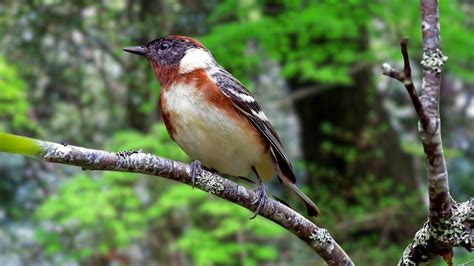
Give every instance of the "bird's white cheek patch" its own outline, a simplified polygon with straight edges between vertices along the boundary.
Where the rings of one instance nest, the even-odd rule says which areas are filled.
[[[202,49],[198,48],[194,48],[189,50],[188,50],[183,58],[181,59],[179,67],[179,73],[182,74],[188,73],[193,71],[197,69],[206,69],[212,67],[214,61],[211,55],[206,51]]]

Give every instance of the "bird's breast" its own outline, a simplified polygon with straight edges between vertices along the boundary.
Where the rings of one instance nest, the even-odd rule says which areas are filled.
[[[197,81],[175,83],[161,92],[160,107],[168,129],[173,138],[178,144],[192,159],[201,161],[205,166],[213,168],[222,173],[237,176],[248,176],[252,166],[260,165],[264,160],[266,165],[271,165],[271,158],[269,152],[269,146],[256,129],[232,104],[228,99],[211,85],[202,87]]]

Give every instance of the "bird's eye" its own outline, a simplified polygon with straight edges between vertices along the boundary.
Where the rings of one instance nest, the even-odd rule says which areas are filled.
[[[168,48],[170,45],[168,42],[164,42],[160,44],[159,48],[160,50],[164,50]]]

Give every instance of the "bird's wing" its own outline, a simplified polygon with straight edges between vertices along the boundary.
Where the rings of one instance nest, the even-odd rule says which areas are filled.
[[[237,109],[248,118],[251,122],[266,139],[270,144],[273,157],[275,162],[277,175],[281,178],[284,178],[294,184],[296,181],[292,166],[285,152],[280,139],[260,107],[253,97],[245,88],[241,83],[228,72],[224,70],[220,70],[220,71],[212,73],[211,76],[216,82],[218,86],[222,91],[232,102]]]
[[[295,184],[296,180],[293,170],[293,168],[285,152],[281,142],[277,134],[258,104],[253,97],[238,80],[234,78],[231,74],[224,70],[220,70],[211,74],[211,78],[215,80],[218,86],[222,91],[231,101],[236,108],[249,119],[249,120],[267,140],[270,144],[277,174],[285,184],[294,191],[302,199],[306,206],[308,215],[313,216],[318,216],[320,212],[316,204],[309,199]]]

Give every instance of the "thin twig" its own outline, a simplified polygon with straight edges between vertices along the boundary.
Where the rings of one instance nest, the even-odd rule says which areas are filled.
[[[420,123],[421,123],[424,129],[426,125],[428,120],[424,111],[419,97],[418,96],[417,91],[412,79],[411,74],[411,70],[410,61],[408,53],[408,37],[404,37],[400,42],[401,52],[403,56],[404,64],[404,68],[403,72],[396,69],[391,66],[387,63],[382,65],[383,74],[387,76],[391,77],[403,83],[409,95],[414,107],[417,114],[420,119]]]

